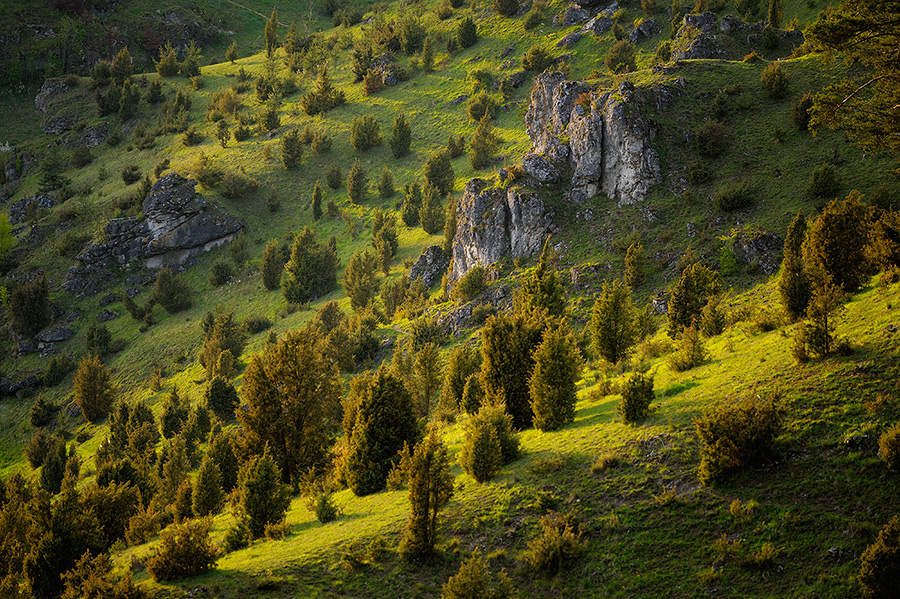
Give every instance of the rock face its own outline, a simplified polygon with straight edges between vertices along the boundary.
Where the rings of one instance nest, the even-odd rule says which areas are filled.
[[[631,43],[636,44],[645,39],[649,39],[658,35],[662,32],[662,26],[653,19],[648,19],[643,21],[629,34],[628,39]]]
[[[11,225],[16,225],[28,220],[29,212],[44,210],[48,210],[56,204],[55,196],[51,194],[38,194],[38,195],[27,197],[22,199],[12,205],[9,210],[9,220]]]
[[[434,245],[425,249],[416,262],[412,265],[409,276],[410,280],[418,279],[422,280],[426,288],[429,288],[441,279],[449,266],[450,258],[441,246]]]
[[[589,102],[574,103],[580,94],[592,91],[586,84],[567,81],[561,72],[543,73],[535,78],[530,107],[526,115],[526,130],[533,143],[532,153],[525,157],[536,163],[532,155],[536,154],[555,165],[559,172],[571,172],[571,184],[573,189],[590,197],[601,191],[621,205],[633,204],[645,198],[651,186],[661,181],[659,156],[651,146],[657,129],[644,115],[633,85],[625,81],[615,90],[591,93]]]
[[[783,255],[783,240],[777,235],[759,231],[751,231],[743,230],[736,235],[732,247],[735,258],[740,264],[747,266],[755,265],[767,275],[771,275],[778,271]]]
[[[673,43],[672,60],[705,59],[725,57],[726,53],[718,42],[715,34],[717,22],[716,16],[712,13],[706,13],[685,15],[676,37]]]
[[[535,194],[521,194],[514,189],[489,188],[486,180],[475,178],[468,181],[464,194],[457,207],[457,230],[453,242],[452,269],[448,278],[451,285],[477,264],[488,266],[506,256],[514,258],[529,257],[540,253],[544,240],[555,228],[552,223],[553,213]]]
[[[187,179],[174,172],[166,175],[156,182],[143,204],[143,217],[114,218],[105,226],[103,243],[92,243],[77,259],[85,265],[123,265],[133,260],[144,259],[149,268],[159,268],[168,264],[181,264],[189,258],[232,240],[243,227],[241,222],[220,209],[212,207],[195,191],[196,181]]]

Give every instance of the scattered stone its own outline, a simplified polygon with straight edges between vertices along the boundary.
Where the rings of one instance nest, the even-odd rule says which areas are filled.
[[[132,275],[126,278],[125,284],[129,286],[145,286],[154,283],[156,276],[153,274],[145,273],[140,274],[136,274]]]
[[[81,316],[82,312],[81,308],[76,307],[64,318],[64,324],[70,324],[76,321]]]
[[[33,342],[26,340],[27,341],[22,341],[17,344],[17,355],[21,356],[37,352],[37,347]]]
[[[468,100],[469,96],[468,94],[461,94],[456,97],[445,104],[446,107],[454,106],[459,105]]]
[[[136,287],[130,287],[125,289],[125,291],[128,296],[132,298],[136,297],[141,291],[141,289]]]
[[[46,79],[41,89],[35,99],[35,107],[42,112],[46,112],[50,102],[65,93],[70,88],[65,84],[63,76],[56,78]]]
[[[65,341],[72,337],[74,333],[72,329],[61,327],[53,328],[39,334],[34,337],[35,341],[42,343],[56,343]]]
[[[38,386],[38,381],[36,377],[31,375],[18,380],[14,380],[9,377],[0,377],[0,397],[5,396],[11,396],[16,394],[20,391]]]
[[[393,338],[387,338],[381,341],[381,350],[385,350],[389,349],[393,347],[395,343]]]
[[[44,343],[39,345],[40,353],[38,358],[44,359],[58,353],[54,343]]]
[[[592,13],[587,10],[571,4],[563,13],[562,22],[563,26],[567,27],[581,23],[589,19]]]
[[[512,54],[515,50],[516,49],[512,46],[508,46],[500,53],[499,58],[501,60],[506,58]]]
[[[583,37],[582,33],[577,32],[573,32],[565,36],[557,42],[556,47],[561,48],[571,48]]]
[[[97,321],[103,323],[111,321],[117,318],[121,315],[117,311],[107,309],[103,309],[98,313],[97,317]]]
[[[11,225],[15,225],[28,221],[29,213],[33,213],[38,210],[50,210],[56,203],[56,197],[52,194],[43,193],[27,197],[20,200],[12,205],[9,210],[9,220]]]
[[[104,307],[109,305],[115,302],[117,298],[114,293],[110,293],[105,295],[100,299],[99,303],[100,307]]]
[[[116,276],[107,267],[100,265],[71,266],[62,287],[79,298],[91,297],[99,293],[102,289],[115,280]]]
[[[761,271],[770,276],[779,270],[783,252],[783,240],[777,235],[760,231],[742,230],[737,234],[732,247],[736,260],[743,265],[757,265]]]
[[[662,315],[667,314],[668,310],[668,305],[666,296],[658,296],[652,299],[652,305],[654,312],[658,315]]]
[[[527,79],[528,75],[527,71],[523,70],[518,71],[510,74],[508,78],[512,86],[517,89],[523,85]]]
[[[611,30],[614,24],[613,18],[600,14],[595,17],[586,23],[582,30],[583,32],[595,35],[602,35]]]
[[[104,143],[108,135],[109,126],[105,121],[93,127],[86,127],[82,135],[81,143],[90,148],[96,147]]]
[[[553,61],[552,64],[557,67],[571,59],[574,53],[570,53],[566,53],[556,57]]]
[[[426,288],[429,288],[437,282],[439,282],[448,268],[450,259],[446,252],[439,245],[434,245],[425,249],[416,261],[411,268],[409,277],[410,281],[417,279],[421,279]]]
[[[643,21],[629,34],[628,39],[631,43],[637,45],[641,40],[652,38],[660,34],[662,30],[661,25],[654,19],[648,19]]]
[[[727,56],[725,51],[719,44],[715,35],[717,19],[713,13],[706,12],[701,14],[689,14],[684,16],[682,24],[673,43],[672,61],[694,59],[709,59]]]
[[[75,117],[67,115],[58,115],[44,121],[41,125],[42,132],[47,136],[54,135],[60,135],[74,128],[78,121]]]

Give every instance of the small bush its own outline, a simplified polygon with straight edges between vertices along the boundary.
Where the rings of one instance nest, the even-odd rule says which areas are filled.
[[[524,55],[522,61],[522,67],[528,71],[542,72],[548,68],[553,63],[553,59],[549,52],[542,46],[538,45],[533,45]]]
[[[469,301],[481,292],[486,287],[487,281],[487,272],[485,268],[479,264],[471,268],[454,286],[451,292],[451,296],[454,300],[464,302]]]
[[[135,165],[131,165],[123,168],[121,172],[121,177],[123,181],[126,185],[130,185],[140,180],[142,176],[140,169]]]
[[[824,199],[835,197],[841,186],[834,164],[823,164],[812,172],[806,185],[805,192],[807,196],[812,199]]]
[[[858,577],[863,597],[867,599],[891,599],[896,597],[897,589],[900,589],[900,517],[894,516],[879,533],[875,542],[867,547],[861,557],[861,569]]]
[[[622,460],[616,451],[608,451],[597,457],[591,468],[591,472],[598,473],[610,469],[617,468],[622,464]]]
[[[247,175],[241,170],[226,172],[222,178],[220,185],[221,194],[225,197],[230,198],[242,198],[250,195],[258,189],[260,182],[254,178]]]
[[[239,520],[234,523],[232,527],[228,529],[224,538],[224,547],[226,552],[232,552],[247,547],[251,539],[251,535],[248,525],[243,520]]]
[[[715,205],[720,211],[727,212],[747,208],[753,205],[753,195],[750,186],[744,181],[728,184],[716,190],[713,199]]]
[[[61,353],[53,356],[43,376],[42,382],[45,387],[52,387],[57,385],[71,372],[75,369],[77,365],[74,359],[67,354]]]
[[[479,121],[487,114],[491,119],[495,118],[499,110],[500,106],[499,102],[491,95],[484,91],[482,91],[468,100],[467,106],[467,110],[470,117],[475,121]]]
[[[350,137],[351,145],[358,151],[365,151],[372,147],[381,145],[382,141],[379,124],[373,116],[369,115],[366,115],[352,119]]]
[[[203,138],[201,134],[197,131],[195,126],[191,125],[184,132],[182,139],[183,144],[188,147],[197,145],[201,142]]]
[[[208,279],[210,284],[215,287],[223,285],[229,281],[234,275],[234,271],[230,261],[223,257],[220,257],[215,260],[211,266]]]
[[[25,456],[32,468],[35,469],[42,466],[51,450],[54,450],[58,444],[58,438],[51,435],[42,428],[36,431],[27,444],[25,450]]]
[[[795,126],[798,131],[808,131],[811,118],[809,111],[812,107],[813,103],[813,96],[810,92],[806,92],[797,102],[794,106],[792,112],[792,120]]]
[[[573,516],[556,513],[546,515],[541,518],[541,534],[530,542],[524,556],[525,561],[536,571],[554,575],[567,566],[584,556],[587,551],[587,543],[581,537],[580,527]]]
[[[610,48],[604,60],[606,67],[613,73],[624,73],[636,70],[635,47],[629,40],[622,39]]]
[[[326,183],[330,189],[335,190],[340,188],[343,177],[340,167],[336,165],[330,165],[325,173],[325,177]]]
[[[193,520],[188,520],[180,524],[174,525],[162,533],[160,544],[147,562],[147,569],[154,581],[169,581],[197,575],[205,572],[214,567],[219,555],[217,548],[211,543],[209,535],[209,523]]]
[[[337,519],[340,513],[338,508],[334,503],[332,493],[321,490],[317,490],[307,498],[307,506],[309,510],[315,514],[318,521],[323,524],[331,522]]]
[[[167,268],[163,268],[158,273],[150,298],[155,303],[159,303],[169,314],[178,312],[188,308],[192,305],[191,291],[187,284],[175,275]]]
[[[710,158],[715,158],[726,152],[729,148],[731,143],[729,134],[725,125],[718,121],[710,120],[705,122],[696,129],[694,133],[696,147],[699,153],[704,156]]]
[[[788,82],[788,77],[781,69],[780,62],[773,62],[762,72],[760,81],[763,90],[767,97],[771,99],[779,99],[787,96]]]
[[[887,465],[891,470],[900,470],[900,424],[896,424],[880,436],[879,441],[879,450],[878,455]]]
[[[244,326],[249,334],[256,334],[271,328],[272,324],[271,320],[269,318],[262,316],[253,316],[245,319]]]
[[[503,569],[493,581],[488,571],[487,565],[481,555],[477,551],[462,563],[457,574],[451,576],[443,586],[441,599],[512,599],[517,596],[515,588]]]
[[[706,163],[702,161],[695,161],[689,165],[687,177],[690,184],[696,186],[711,182],[714,175],[713,169]]]
[[[653,378],[639,373],[634,373],[626,380],[621,393],[622,397],[617,407],[618,412],[625,423],[638,423],[646,419],[649,413],[649,406],[655,397],[653,387]]]
[[[501,467],[501,449],[497,432],[489,420],[475,416],[467,422],[463,445],[460,451],[459,460],[462,469],[479,482],[485,482],[498,473]]]
[[[540,25],[544,18],[543,10],[544,6],[542,2],[534,2],[530,11],[528,12],[523,20],[523,27],[526,31],[530,31]]]
[[[776,397],[761,399],[756,397],[707,409],[694,423],[701,446],[701,461],[699,474],[702,482],[707,483],[729,472],[743,467],[759,465],[771,459],[775,453],[775,439],[781,431],[783,420],[783,409],[777,404]]]
[[[683,330],[679,349],[669,357],[668,364],[671,369],[676,372],[682,372],[698,366],[708,359],[708,353],[696,327],[688,327]]]

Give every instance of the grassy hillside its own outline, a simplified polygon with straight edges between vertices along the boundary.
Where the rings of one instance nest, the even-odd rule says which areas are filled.
[[[277,7],[281,23],[297,22],[305,32],[325,29],[315,42],[334,84],[346,94],[347,104],[312,118],[300,110],[300,98],[315,85],[316,69],[289,73],[283,49],[275,55],[276,75],[297,84],[278,106],[279,128],[220,145],[206,107],[217,92],[238,89],[242,114],[256,118],[265,107],[254,94],[254,80],[268,71],[261,26],[272,7],[255,0],[204,0],[191,8],[228,30],[203,49],[202,87],[182,77],[160,78],[154,71],[133,76],[142,91],[158,79],[167,99],[186,91],[193,101],[187,120],[203,139],[187,147],[182,134],[157,131],[162,106],[142,102],[135,118],[97,117],[89,78],[80,77],[44,116],[34,110],[34,88],[2,97],[9,116],[0,139],[38,159],[54,144],[68,162],[74,137],[44,136],[39,125],[65,110],[79,114],[75,132],[104,123],[119,141],[97,147],[88,166],[66,168],[74,196],[17,229],[10,282],[44,271],[59,315],[82,311],[71,325],[76,335],[56,348],[77,358],[86,354],[86,337],[107,292],[117,297],[107,308],[121,315],[106,326],[123,349],[105,358],[122,397],[145,401],[158,416],[163,399],[175,385],[193,403],[200,402],[207,376],[197,360],[202,341],[201,320],[207,311],[234,311],[237,320],[266,316],[273,327],[249,337],[236,381],[253,353],[264,350],[266,336],[300,328],[329,300],[350,314],[350,302],[340,288],[304,306],[289,305],[280,290],[266,291],[258,270],[268,240],[284,241],[311,224],[321,241],[335,235],[342,267],[368,243],[374,210],[398,214],[405,184],[422,178],[422,164],[454,134],[470,138],[476,126],[465,108],[479,70],[498,80],[520,69],[523,54],[537,44],[556,56],[571,52],[560,68],[602,90],[628,79],[636,83],[654,124],[664,180],[643,203],[621,207],[601,195],[577,206],[565,201],[566,185],[537,190],[556,211],[558,268],[564,280],[570,269],[588,273],[585,289],[568,288],[570,309],[578,329],[585,322],[600,282],[621,276],[627,246],[640,240],[647,256],[644,282],[633,291],[640,304],[668,289],[688,248],[721,272],[728,296],[729,327],[709,342],[710,361],[681,374],[666,363],[673,346],[662,331],[643,343],[631,363],[609,373],[591,361],[582,373],[575,422],[554,433],[521,432],[524,455],[487,484],[478,484],[454,464],[457,492],[442,513],[440,552],[435,561],[413,567],[395,552],[408,515],[405,490],[358,498],[346,489],[334,495],[343,515],[323,526],[296,496],[290,507],[286,539],[260,542],[222,557],[214,572],[173,585],[153,584],[141,565],[158,542],[115,550],[114,562],[162,597],[205,586],[219,597],[271,596],[372,597],[435,597],[466,556],[480,550],[495,571],[505,567],[523,597],[592,596],[855,597],[860,553],[893,512],[900,481],[875,455],[878,435],[899,418],[897,340],[893,330],[900,289],[885,278],[852,299],[837,331],[855,347],[853,354],[796,365],[791,355],[793,326],[762,333],[778,308],[776,286],[756,265],[733,266],[727,245],[734,234],[764,232],[782,236],[798,209],[809,215],[852,190],[898,196],[890,157],[862,153],[835,131],[799,132],[791,119],[796,101],[859,68],[815,53],[791,58],[791,47],[763,48],[737,40],[739,54],[759,49],[762,61],[698,60],[659,64],[656,47],[672,33],[664,13],[648,14],[629,4],[618,19],[628,32],[637,18],[653,16],[664,25],[661,35],[637,44],[637,72],[612,76],[602,62],[615,37],[586,35],[570,50],[555,44],[581,27],[554,24],[567,5],[549,1],[538,26],[525,30],[525,17],[499,18],[487,2],[467,4],[442,21],[434,12],[438,2],[373,4],[364,17],[416,14],[435,44],[434,71],[424,72],[418,54],[393,53],[409,78],[368,96],[353,78],[352,49],[372,35],[371,23],[337,27],[309,2]],[[118,299],[128,276],[149,273],[139,264],[121,270],[109,288],[89,299],[78,299],[60,287],[75,258],[111,218],[139,213],[120,172],[133,165],[152,180],[156,166],[167,159],[171,171],[194,176],[201,152],[225,171],[241,171],[260,182],[259,190],[236,198],[223,197],[221,187],[197,187],[204,197],[243,220],[251,258],[229,283],[215,288],[208,280],[211,264],[229,253],[225,246],[197,257],[181,276],[194,290],[194,306],[173,316],[156,307],[155,324],[142,332]],[[779,393],[787,414],[777,462],[706,487],[698,480],[699,447],[692,422],[707,407],[749,396]],[[582,522],[588,555],[558,577],[534,576],[522,555],[548,509],[577,514]],[[73,402],[72,374],[58,385],[0,400],[0,478],[32,473],[22,451],[34,433],[28,414],[37,392],[63,407]],[[466,155],[453,160],[455,199],[472,176],[492,178],[500,167],[517,164],[532,146],[523,128],[533,71],[510,93],[493,125],[502,142],[491,166],[475,171]],[[651,418],[641,426],[624,425],[616,412],[617,390],[630,370],[646,367],[655,378],[656,398]],[[51,428],[77,442],[85,485],[97,472],[92,457],[110,431],[107,422],[92,424],[63,410]],[[288,171],[281,163],[281,140],[288,130],[308,128],[328,134],[333,147],[322,155],[305,148],[300,167]],[[423,248],[444,240],[398,220],[399,251],[384,282],[403,276]],[[34,354],[16,358],[13,343],[5,341],[0,371],[15,377],[41,374],[49,361]],[[364,114],[377,119],[385,143],[361,153],[350,145],[351,122]],[[699,154],[695,141],[699,128],[711,118],[723,122],[729,147],[714,158]],[[396,114],[405,113],[413,129],[412,153],[396,160],[386,142]],[[789,80],[786,98],[770,100],[760,87],[761,72],[777,57]],[[839,187],[827,196],[811,198],[806,188],[813,170],[835,164]],[[369,190],[359,206],[348,200],[345,177],[355,159],[368,171]],[[446,48],[460,21],[470,15],[478,25],[479,43],[455,53]],[[750,206],[729,212],[715,207],[716,192],[745,183]],[[118,4],[113,19],[137,22],[148,13],[171,7],[134,0]],[[823,6],[793,0],[785,3],[785,22],[809,23]],[[313,222],[310,203],[316,180],[339,213]],[[533,262],[505,261],[497,285],[515,284],[533,270]],[[398,339],[411,326],[404,313],[374,331],[379,340]],[[19,185],[5,207],[38,192],[41,174],[35,167]],[[463,416],[440,432],[455,457],[462,443]],[[375,188],[382,169],[390,170],[398,192],[382,199]],[[435,287],[428,317],[458,307]],[[226,513],[213,519],[213,537],[221,542],[234,517]],[[325,185],[326,169],[338,165],[343,183],[334,191]],[[441,350],[480,337],[473,328],[445,343]],[[235,39],[240,56],[234,65],[224,61],[224,49]],[[654,87],[673,89],[672,101],[655,104]],[[17,13],[57,18],[24,2]],[[598,457],[616,455],[618,467],[599,468]],[[392,357],[387,348],[356,372]],[[158,391],[149,383],[156,369],[164,374]],[[266,201],[272,192],[280,202],[273,212]],[[134,300],[144,305],[150,292],[144,288]],[[735,499],[752,508],[732,512]],[[719,16],[735,13],[729,2]]]

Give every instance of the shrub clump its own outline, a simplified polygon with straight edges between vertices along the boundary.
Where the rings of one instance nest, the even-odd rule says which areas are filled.
[[[747,183],[743,182],[732,183],[717,189],[713,197],[714,203],[719,210],[726,212],[747,208],[753,205],[753,196],[751,188]]]
[[[175,580],[200,574],[213,568],[219,556],[218,549],[211,543],[209,535],[209,523],[201,521],[188,520],[180,524],[177,524],[163,532],[160,544],[153,555],[147,560],[147,570],[155,581],[164,581]]]
[[[510,463],[519,456],[519,444],[517,435],[513,430],[511,418],[502,404],[488,404],[483,406],[466,422],[464,440],[459,459],[463,470],[480,482],[487,480],[497,473],[502,465]]]
[[[605,58],[605,63],[608,69],[613,73],[624,73],[636,70],[635,47],[627,38],[619,41],[609,49]]]
[[[192,305],[191,291],[187,284],[172,273],[169,268],[163,268],[158,273],[150,298],[154,303],[158,303],[169,313],[175,313],[188,308]]]
[[[879,533],[875,542],[867,547],[861,557],[861,570],[858,577],[863,597],[870,599],[889,599],[896,596],[897,589],[900,588],[900,517],[894,516]]]
[[[812,172],[805,188],[806,196],[812,199],[823,199],[835,196],[840,189],[840,182],[835,165],[827,163],[817,168]]]
[[[548,68],[553,63],[553,59],[549,52],[543,47],[538,45],[534,45],[524,54],[522,62],[522,67],[528,71],[542,72]]]
[[[622,397],[617,407],[617,411],[622,417],[625,423],[634,423],[641,422],[647,418],[649,411],[649,407],[655,396],[653,388],[654,384],[653,377],[649,377],[639,373],[635,373],[626,380],[621,393]]]
[[[714,158],[719,156],[728,150],[731,142],[726,126],[718,121],[710,120],[705,122],[697,128],[694,134],[696,147],[699,153],[704,156],[710,158]]]
[[[536,571],[554,575],[573,562],[583,557],[587,550],[587,543],[583,540],[579,524],[573,516],[558,513],[544,515],[541,519],[541,534],[530,542],[524,556],[527,563]]]
[[[785,72],[781,70],[780,62],[773,62],[762,72],[760,80],[762,88],[767,97],[771,99],[779,99],[787,96],[788,78]]]
[[[887,465],[891,470],[900,470],[900,424],[896,424],[880,436],[879,441],[879,456]]]
[[[694,423],[701,445],[700,480],[707,483],[729,472],[743,467],[763,464],[775,455],[775,439],[780,432],[783,424],[783,408],[777,404],[776,397],[772,396],[766,399],[750,398],[731,404],[726,404],[708,409]]]
[[[457,574],[449,578],[443,586],[441,599],[474,599],[478,598],[495,599],[511,599],[517,596],[515,589],[505,570],[501,570],[493,581],[488,571],[487,566],[480,553],[476,552],[462,563]]]

